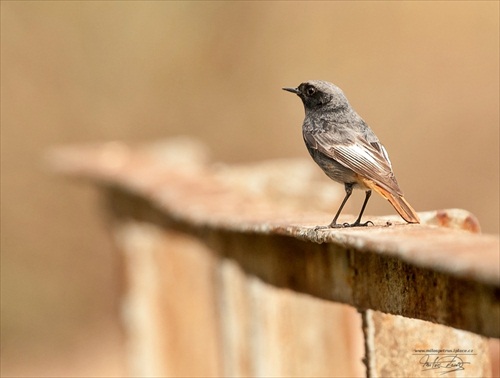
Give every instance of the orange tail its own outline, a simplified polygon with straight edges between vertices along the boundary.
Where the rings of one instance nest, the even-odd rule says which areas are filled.
[[[403,196],[395,195],[391,195],[393,194],[387,192],[384,196],[392,205],[403,219],[409,223],[420,223],[419,217],[415,211],[405,199]]]
[[[416,212],[404,198],[402,195],[394,194],[380,187],[374,183],[368,180],[363,182],[372,189],[388,200],[395,209],[404,220],[409,223],[420,223],[420,220]]]

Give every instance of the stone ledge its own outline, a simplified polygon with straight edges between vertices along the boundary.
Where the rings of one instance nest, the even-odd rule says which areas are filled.
[[[477,234],[479,225],[475,217],[466,211],[455,209],[419,213],[423,225],[407,225],[396,216],[368,217],[376,226],[360,229],[313,230],[316,225],[329,223],[334,202],[342,198],[342,192],[331,196],[333,184],[327,186],[316,176],[314,167],[301,160],[268,162],[244,166],[229,166],[209,163],[203,148],[195,143],[182,139],[151,147],[132,148],[119,143],[82,147],[72,147],[55,150],[50,157],[53,169],[60,173],[90,181],[106,189],[108,203],[114,216],[140,217],[197,235],[221,254],[238,262],[249,274],[253,274],[274,285],[323,298],[352,305],[361,310],[369,308],[388,313],[432,321],[492,337],[500,337],[500,280],[499,241],[495,236]]]

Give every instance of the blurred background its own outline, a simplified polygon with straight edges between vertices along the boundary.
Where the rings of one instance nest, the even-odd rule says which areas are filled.
[[[499,234],[499,2],[29,2],[1,2],[1,316],[2,326],[1,363],[3,376],[120,376],[125,374],[121,333],[116,321],[118,280],[113,251],[103,226],[96,191],[52,176],[43,163],[43,154],[52,146],[114,140],[144,143],[179,135],[194,136],[208,145],[215,160],[233,163],[279,158],[308,156],[301,137],[302,105],[297,97],[280,90],[284,86],[295,86],[309,78],[332,81],[342,88],[353,106],[375,131],[389,152],[398,180],[409,202],[419,211],[447,208],[464,208],[476,214],[485,233]],[[393,210],[385,200],[374,196],[366,214],[393,214]],[[363,197],[359,194],[349,210],[356,213]]]

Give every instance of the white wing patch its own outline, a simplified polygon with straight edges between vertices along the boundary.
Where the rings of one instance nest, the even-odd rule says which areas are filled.
[[[343,144],[333,135],[326,133],[319,133],[317,134],[304,134],[304,139],[308,141],[310,146],[318,150],[353,171],[357,174],[364,178],[372,181],[386,190],[398,194],[402,194],[392,171],[392,166],[388,156],[387,152],[381,143],[369,143],[365,140],[357,137],[354,142],[349,144]]]
[[[340,160],[348,164],[348,166],[356,172],[368,171],[373,173],[377,172],[387,174],[391,173],[390,165],[388,166],[386,161],[381,159],[371,150],[362,145],[356,144],[349,145],[339,145],[334,147],[335,156]]]
[[[388,163],[391,168],[392,168],[392,164],[390,160],[387,152],[385,148],[382,144],[378,143],[378,144],[380,147],[381,152],[385,159]]]

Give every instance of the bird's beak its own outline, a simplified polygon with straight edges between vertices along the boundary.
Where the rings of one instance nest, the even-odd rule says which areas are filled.
[[[301,92],[297,89],[299,88],[295,88],[285,87],[281,89],[283,89],[283,90],[293,93],[298,94]]]

